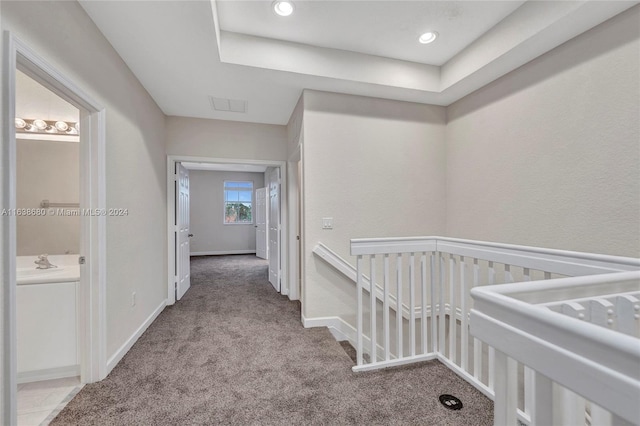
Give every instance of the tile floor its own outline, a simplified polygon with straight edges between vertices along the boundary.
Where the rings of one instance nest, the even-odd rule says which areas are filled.
[[[82,388],[79,377],[66,378],[28,383],[18,384],[18,401],[17,422],[18,426],[46,426]]]

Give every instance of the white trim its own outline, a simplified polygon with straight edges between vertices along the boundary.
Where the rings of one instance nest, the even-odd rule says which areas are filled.
[[[164,300],[151,314],[120,348],[110,357],[107,363],[107,374],[111,372],[113,369],[133,346],[136,342],[166,307],[166,300]]]
[[[15,114],[15,73],[19,69],[80,110],[81,132],[81,175],[80,204],[83,208],[102,209],[106,207],[105,159],[106,117],[104,108],[78,86],[10,32],[4,31],[3,71],[3,120],[4,124],[2,199],[3,207],[15,209],[15,151],[16,139],[13,118]],[[87,261],[81,274],[81,288],[79,308],[79,341],[82,382],[100,381],[106,374],[106,216],[84,216],[81,222],[82,231],[81,250]],[[3,220],[3,264],[4,302],[3,311],[5,315],[2,332],[4,337],[3,382],[0,423],[13,425],[16,421],[17,406],[16,397],[17,391],[15,289],[16,285],[15,272],[15,218],[11,216]]]
[[[358,366],[353,366],[352,369],[353,372],[357,372],[370,371],[399,366],[413,363],[422,362],[438,359],[438,353],[427,353],[429,354],[411,356],[393,360],[387,361],[381,361],[374,364],[365,364]]]
[[[0,381],[2,399],[0,409],[0,424],[13,425],[17,423],[17,381],[16,314],[16,224],[14,215],[1,216],[2,224],[2,276],[3,290],[2,322],[3,350],[2,381]],[[5,31],[3,50],[3,107],[2,179],[2,207],[8,209],[16,207],[15,168],[16,159],[15,154],[15,127],[11,124],[15,115],[15,77],[17,50],[15,38]]]
[[[356,329],[339,317],[336,316],[330,317],[306,318],[302,316],[303,327],[306,328],[327,327],[333,336],[338,341],[348,341],[353,345],[355,345],[356,333]]]
[[[175,302],[175,285],[176,281],[175,270],[175,251],[173,234],[174,236],[175,226],[173,221],[175,209],[174,183],[175,175],[175,163],[180,162],[235,164],[261,165],[269,167],[275,167],[280,169],[280,176],[286,176],[287,166],[287,161],[269,160],[237,159],[175,155],[167,155],[167,251],[168,255],[167,294],[167,305],[173,305]],[[288,289],[288,245],[280,243],[281,275],[281,289]],[[287,202],[286,197],[281,197],[281,218],[281,241],[285,241],[288,237],[288,227]],[[281,179],[281,193],[286,193],[287,184],[286,179]]]
[[[192,256],[199,256],[220,255],[224,255],[247,254],[255,254],[257,250],[223,250],[221,251],[213,251],[193,252],[189,255]]]
[[[16,133],[16,140],[30,140],[51,141],[64,142],[75,143],[79,143],[80,139],[78,135],[67,135],[45,134],[21,133]]]
[[[30,371],[18,373],[17,378],[18,384],[40,381],[56,379],[79,376],[81,371],[80,365],[74,365],[70,366],[60,367],[38,370]]]

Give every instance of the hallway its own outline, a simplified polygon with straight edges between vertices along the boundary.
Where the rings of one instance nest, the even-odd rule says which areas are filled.
[[[267,262],[250,255],[206,256],[191,258],[192,286],[181,301],[164,311],[105,380],[84,387],[51,424],[56,425],[97,424],[167,424],[353,424],[490,425],[493,420],[493,403],[437,361],[389,370],[356,374],[351,372],[353,361],[325,328],[304,329],[300,322],[299,305],[276,293],[267,280]],[[465,405],[461,411],[448,410],[439,403],[438,396],[443,393],[456,394]]]

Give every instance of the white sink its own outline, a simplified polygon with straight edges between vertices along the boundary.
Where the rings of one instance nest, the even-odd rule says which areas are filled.
[[[47,269],[39,269],[35,268],[17,268],[16,273],[17,277],[31,277],[48,275],[53,273],[60,272],[64,271],[65,268],[60,267]]]

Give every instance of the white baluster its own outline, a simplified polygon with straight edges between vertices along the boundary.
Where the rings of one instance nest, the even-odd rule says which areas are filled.
[[[623,295],[616,298],[617,322],[617,330],[622,333],[636,337],[640,337],[640,300],[638,297],[631,295]]]
[[[440,354],[445,355],[445,314],[446,316],[444,300],[445,290],[445,259],[444,254],[440,254],[439,277],[440,284],[439,285],[439,304],[438,309],[439,339],[438,350]]]
[[[389,299],[389,255],[385,253],[383,262],[384,274],[384,284],[383,292],[384,296],[383,309],[384,337],[384,352],[385,360],[388,361],[390,360],[390,318],[389,312],[390,308]]]
[[[535,371],[529,370],[532,371],[531,396],[528,411],[525,404],[525,412],[531,416],[531,426],[548,426],[553,424],[553,382],[545,376]]]
[[[435,354],[438,350],[437,335],[437,319],[438,315],[437,311],[436,286],[437,286],[435,276],[436,278],[436,273],[435,254],[431,252],[430,257],[430,289],[431,295],[430,299],[431,313],[431,329],[432,351]]]
[[[415,356],[416,352],[415,343],[416,338],[415,333],[415,264],[415,257],[412,251],[409,258],[409,322],[410,344],[410,352],[411,356]]]
[[[586,422],[586,400],[570,390],[556,384],[555,395],[558,404],[554,404],[553,424],[564,425],[584,425]]]
[[[402,254],[398,254],[396,260],[397,284],[397,291],[396,298],[397,304],[396,311],[397,353],[397,358],[399,359],[403,357],[403,309],[402,286]]]
[[[603,299],[595,299],[589,301],[590,318],[590,322],[601,326],[609,328],[613,328],[614,322],[615,307],[612,303],[607,300]]]
[[[498,426],[509,425],[516,425],[517,413],[517,363],[506,355],[500,351],[495,351],[495,374],[494,425]]]
[[[356,267],[357,271],[357,337],[356,335],[357,343],[357,365],[363,365],[363,339],[362,335],[363,331],[363,294],[362,296],[363,288],[363,282],[364,280],[362,270],[362,256],[358,254]]]
[[[481,382],[482,376],[482,342],[478,339],[474,337],[473,341],[474,357],[474,378]],[[479,266],[478,259],[474,257],[473,262],[473,280],[472,287],[476,287],[479,283]]]
[[[590,414],[591,420],[590,424],[594,426],[612,426],[612,416],[610,412],[597,405],[593,403],[590,403]]]
[[[468,314],[466,306],[467,295],[467,291],[465,279],[465,273],[466,265],[464,256],[460,256],[460,269],[459,273],[460,293],[461,324],[461,368],[466,372],[468,372]]]
[[[454,256],[450,254],[449,259],[449,325],[449,359],[456,365],[457,351],[456,349],[457,345],[457,320],[456,303],[455,303],[457,283],[456,274],[456,260]]]
[[[377,363],[377,326],[376,322],[377,308],[377,299],[376,292],[377,294],[376,282],[375,255],[370,255],[370,308],[371,312],[370,317],[370,331],[371,353],[370,355],[371,363]]]
[[[505,283],[513,283],[513,276],[511,272],[511,265],[507,264],[506,263],[504,267],[505,271],[505,275],[504,279]]]
[[[422,355],[427,354],[428,350],[428,346],[427,341],[428,337],[427,316],[427,274],[426,257],[426,253],[423,252],[421,255],[420,266],[421,264],[421,331],[422,339],[421,337]]]
[[[494,384],[495,372],[495,349],[489,345],[488,352],[488,386],[491,390],[495,390]],[[495,282],[495,271],[494,262],[490,261],[488,263],[488,280],[487,284],[492,286]]]

